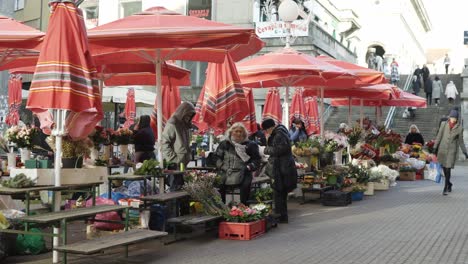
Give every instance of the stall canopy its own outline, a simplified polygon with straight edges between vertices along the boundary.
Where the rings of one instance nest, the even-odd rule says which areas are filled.
[[[276,88],[270,88],[268,91],[265,101],[265,103],[262,115],[262,120],[268,119],[270,118],[274,120],[277,124],[281,124],[282,120],[282,108],[280,99],[279,90]]]
[[[361,100],[363,106],[375,107],[376,106],[385,106],[408,107],[414,107],[423,108],[427,107],[426,99],[401,90],[400,89],[398,97],[394,97],[387,99],[368,99],[370,98],[356,99],[354,98],[350,100],[346,98],[336,98],[332,99],[331,104],[333,106],[347,106],[350,104],[354,106],[358,106],[361,105]]]

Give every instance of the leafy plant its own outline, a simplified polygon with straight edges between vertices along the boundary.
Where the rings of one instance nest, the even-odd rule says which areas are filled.
[[[264,218],[269,212],[270,211],[268,206],[264,204],[258,204],[254,206],[250,207],[248,207],[242,204],[238,204],[237,206],[233,206],[229,212],[225,214],[225,218],[227,222],[240,222],[238,223],[252,222],[260,220]]]
[[[262,202],[270,200],[274,199],[273,198],[273,189],[270,187],[266,187],[268,188],[261,188],[257,190],[254,194],[255,200],[261,203]]]
[[[188,192],[191,197],[195,200],[199,202],[203,205],[203,209],[207,214],[220,216],[225,215],[229,209],[223,202],[219,193],[214,187],[216,179],[216,174],[212,173],[207,173],[203,176],[199,175],[196,175],[200,177],[193,177],[190,181],[186,181],[183,187],[184,190]]]
[[[5,187],[14,188],[24,188],[31,187],[35,185],[36,184],[23,173],[20,173],[15,176],[7,180],[5,180],[1,181],[1,185]]]
[[[159,163],[158,161],[154,159],[149,159],[151,160],[145,160],[140,167],[136,170],[134,174],[137,175],[152,175],[156,176],[160,174],[161,174],[161,168],[159,167]]]
[[[357,185],[353,185],[352,190],[352,192],[365,192],[367,190],[366,186],[359,184],[355,184]]]
[[[106,160],[96,159],[94,165],[97,166],[107,166],[108,164],[108,160]]]
[[[83,156],[89,156],[90,154],[90,150],[93,146],[93,144],[89,138],[87,138],[80,140],[72,140],[70,137],[66,136],[62,138],[62,158],[75,158]],[[46,140],[47,143],[51,148],[54,152],[56,152],[55,145],[55,137],[53,136],[49,136]]]
[[[34,147],[33,144],[33,139],[38,135],[39,131],[36,127],[31,128],[15,126],[13,126],[7,130],[5,136],[8,141],[16,144],[18,148],[25,148],[30,149]]]

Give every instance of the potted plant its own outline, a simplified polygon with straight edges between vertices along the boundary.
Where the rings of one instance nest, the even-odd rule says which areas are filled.
[[[262,235],[265,231],[265,217],[269,214],[270,208],[266,205],[261,203],[250,207],[248,207],[242,204],[238,204],[237,206],[233,206],[224,216],[226,221],[219,224],[219,236],[221,239],[238,240],[250,240],[258,236]]]
[[[352,201],[359,201],[363,199],[364,193],[366,190],[366,186],[359,184],[355,184],[352,189],[351,198],[352,196]]]
[[[127,159],[128,155],[128,144],[130,144],[132,140],[133,133],[130,129],[126,128],[119,128],[119,129],[115,131],[114,135],[115,141],[116,144],[119,145],[119,149],[121,156],[121,160],[124,161]]]
[[[13,126],[6,131],[6,138],[10,143],[14,143],[20,149],[21,157],[21,162],[24,163],[25,161],[30,159],[30,152],[34,145],[33,144],[34,138],[38,135],[39,131],[37,128],[33,127],[32,128]]]
[[[62,139],[62,168],[82,168],[83,161],[83,157],[90,155],[90,150],[93,146],[92,141],[88,138],[83,139],[79,140],[73,140],[68,136],[64,136]],[[55,145],[55,136],[49,136],[46,141],[53,151],[56,152]]]

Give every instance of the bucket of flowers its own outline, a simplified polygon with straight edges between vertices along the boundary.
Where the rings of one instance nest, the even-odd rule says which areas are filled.
[[[354,184],[352,188],[351,195],[352,201],[359,201],[363,199],[364,195],[364,193],[366,190],[367,189],[365,185],[359,184]]]
[[[265,217],[270,213],[270,206],[260,203],[250,207],[240,204],[233,206],[224,216],[226,221],[219,223],[219,238],[229,240],[250,240],[259,236],[265,233],[266,225]]]
[[[35,137],[39,134],[39,129],[34,127],[30,128],[26,127],[13,126],[6,131],[6,138],[8,142],[15,144],[20,150],[21,156],[21,160],[24,164],[25,161],[30,159],[30,154],[31,150],[34,146],[33,142]]]

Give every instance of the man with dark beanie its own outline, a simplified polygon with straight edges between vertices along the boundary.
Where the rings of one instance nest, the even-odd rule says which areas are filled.
[[[267,119],[262,122],[262,128],[265,132],[267,139],[267,145],[264,151],[264,155],[269,155],[267,174],[273,179],[272,187],[274,191],[274,197],[275,213],[280,215],[280,223],[288,223],[287,202],[287,194],[297,187],[297,171],[295,167],[295,162],[292,154],[288,131],[284,125],[277,125],[273,119]]]
[[[434,147],[436,150],[437,158],[443,169],[445,178],[445,185],[443,191],[443,195],[447,195],[448,193],[452,191],[451,174],[451,169],[453,169],[456,161],[459,147],[461,149],[466,158],[468,158],[467,150],[464,143],[463,134],[463,129],[462,125],[459,121],[459,113],[456,109],[452,109],[449,115],[448,120],[441,123],[435,142]]]

